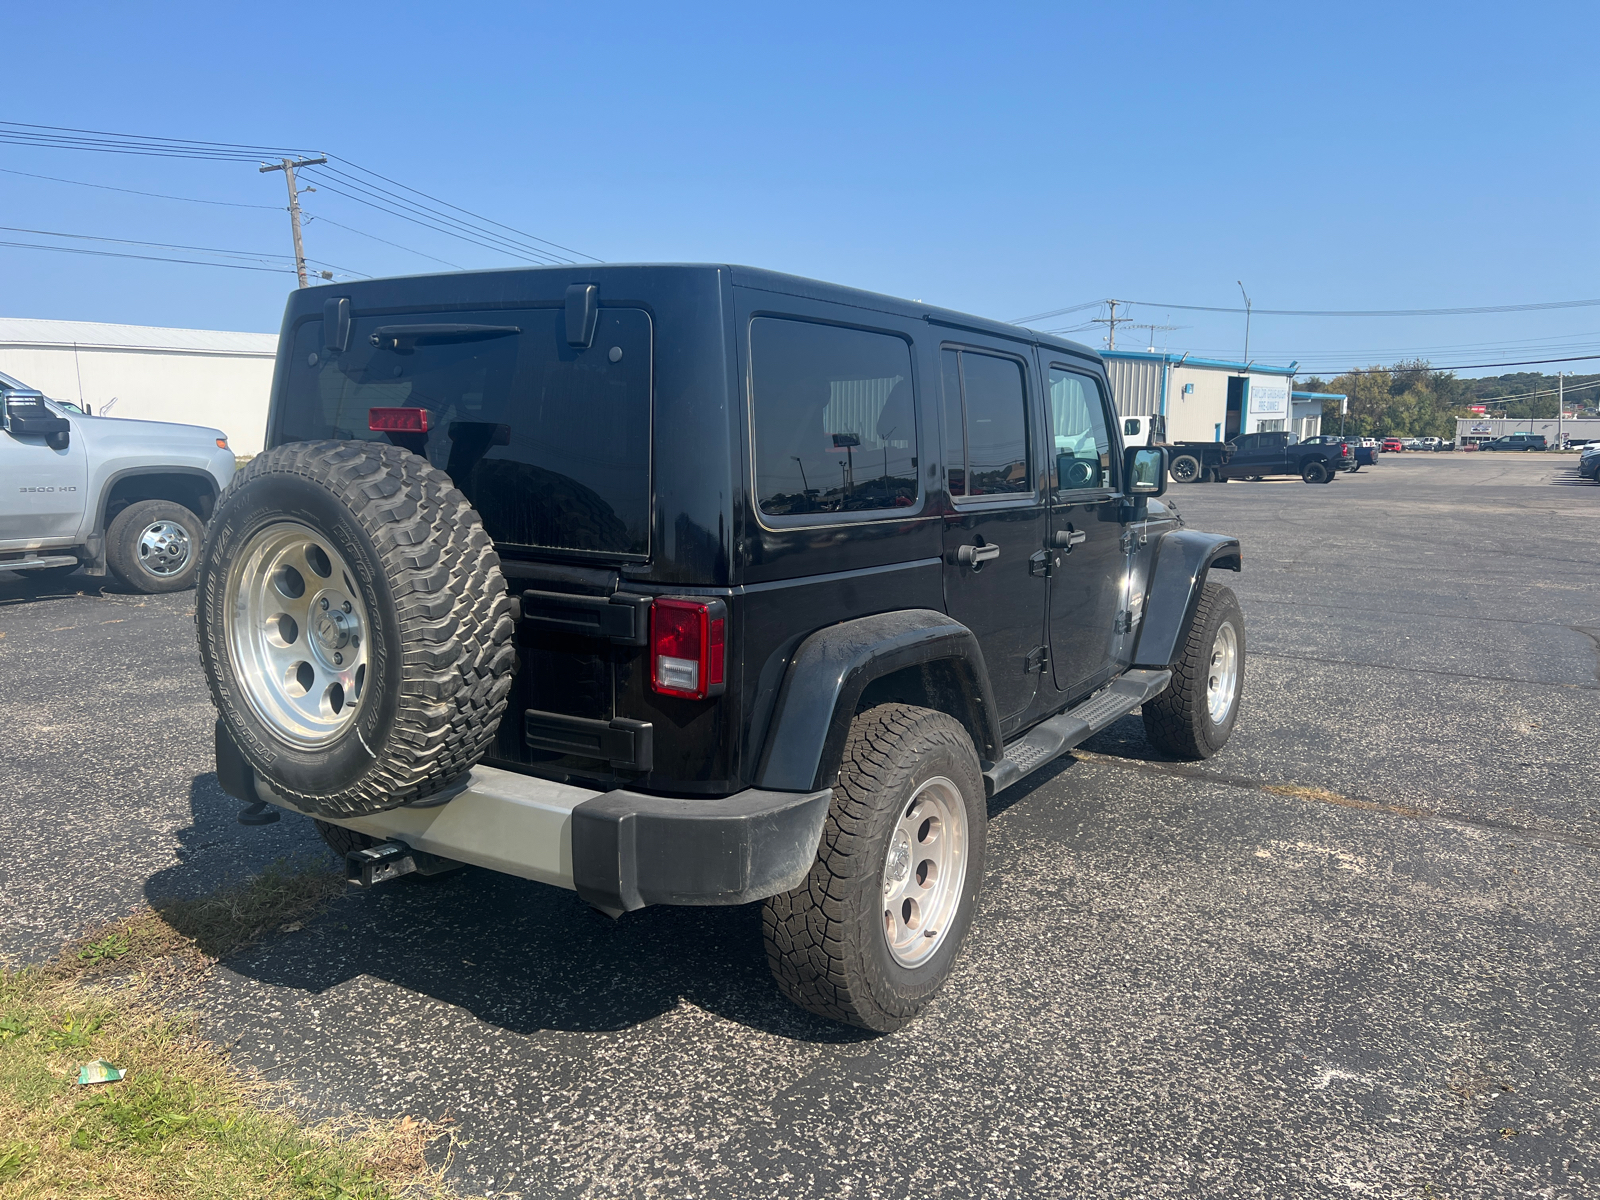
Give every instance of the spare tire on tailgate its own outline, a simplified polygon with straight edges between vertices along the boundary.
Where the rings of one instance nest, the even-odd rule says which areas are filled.
[[[492,741],[506,705],[514,668],[513,624],[498,556],[477,514],[447,475],[403,448],[375,442],[317,441],[286,444],[251,459],[223,495],[208,528],[198,574],[196,609],[200,654],[214,702],[237,746],[258,775],[298,806],[325,816],[350,817],[413,803],[441,790],[477,763]]]

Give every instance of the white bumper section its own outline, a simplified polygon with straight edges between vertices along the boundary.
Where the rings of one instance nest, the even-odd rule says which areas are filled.
[[[540,779],[481,765],[471,771],[465,788],[437,807],[403,807],[367,816],[339,819],[317,818],[382,840],[397,839],[418,851],[573,890],[572,812],[579,804],[603,794],[599,791]],[[256,788],[262,801],[296,812],[303,812],[257,777]]]

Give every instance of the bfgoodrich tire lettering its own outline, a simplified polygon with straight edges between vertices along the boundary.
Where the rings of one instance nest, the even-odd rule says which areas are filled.
[[[408,451],[378,443],[323,441],[284,445],[251,459],[221,498],[201,555],[196,613],[201,657],[214,702],[241,752],[258,774],[299,807],[330,816],[352,816],[393,808],[431,795],[471,768],[488,748],[505,708],[514,664],[513,628],[498,557],[474,510],[444,474]],[[276,529],[306,529],[345,563],[339,579],[362,622],[366,672],[347,718],[298,743],[262,716],[271,708],[248,693],[253,677],[230,638],[243,607],[230,601],[230,573],[244,570],[244,549]],[[281,641],[310,643],[311,631],[274,629]]]
[[[1236,724],[1241,698],[1245,657],[1244,621],[1236,597],[1225,585],[1205,583],[1184,647],[1171,666],[1173,676],[1168,688],[1141,708],[1147,737],[1154,746],[1179,758],[1197,760],[1210,757],[1222,749]],[[1221,711],[1213,678],[1229,689],[1225,712]]]
[[[984,866],[986,800],[976,752],[965,729],[947,714],[908,705],[888,704],[858,714],[852,724],[816,863],[802,886],[766,901],[762,918],[769,965],[783,992],[796,1004],[820,1015],[882,1033],[909,1023],[947,979],[970,926]],[[912,801],[931,784],[966,818],[959,889],[946,929],[936,931],[937,947],[923,959],[901,949],[898,962],[885,926],[886,877],[918,871],[924,852],[913,845],[910,860],[897,864],[888,854]]]

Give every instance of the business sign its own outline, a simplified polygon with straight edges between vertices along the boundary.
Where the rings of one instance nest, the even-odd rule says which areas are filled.
[[[1470,405],[1469,410],[1478,414],[1484,414],[1488,411],[1486,405]]]
[[[1290,391],[1288,382],[1283,380],[1252,377],[1249,384],[1249,412],[1252,417],[1287,417]]]
[[[1474,434],[1484,433],[1485,434],[1492,432],[1490,424],[1486,422],[1473,423],[1469,431]]]

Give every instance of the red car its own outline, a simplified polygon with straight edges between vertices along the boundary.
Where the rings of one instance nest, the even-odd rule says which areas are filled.
[[[1381,445],[1381,449],[1385,452],[1403,452],[1404,448],[1402,441],[1398,438],[1383,438]]]

